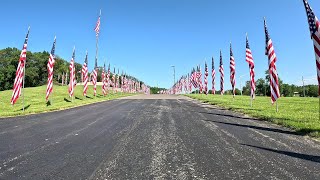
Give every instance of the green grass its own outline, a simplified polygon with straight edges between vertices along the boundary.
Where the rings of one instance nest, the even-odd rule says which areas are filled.
[[[211,95],[191,94],[187,96],[192,98],[228,109],[246,114],[252,117],[255,117],[264,120],[270,121],[280,125],[288,127],[294,129],[298,133],[302,135],[308,135],[316,137],[320,137],[319,105],[319,98],[286,97],[282,97],[278,100],[279,112],[276,112],[276,104],[272,105],[271,102],[270,97],[257,97],[253,102],[253,107],[250,106],[250,96],[236,96],[234,100],[232,96],[228,95],[220,96],[222,95]]]
[[[133,95],[126,93],[113,93],[113,91],[109,91],[108,95],[104,97],[102,93],[101,85],[97,87],[97,95],[95,98],[93,95],[93,87],[91,86],[88,87],[87,97],[82,96],[83,86],[75,86],[75,94],[73,102],[69,96],[68,91],[68,86],[62,86],[54,85],[53,90],[53,94],[51,94],[50,99],[51,104],[47,104],[45,97],[46,91],[46,86],[35,87],[29,88],[25,88],[25,112],[22,111],[22,95],[13,107],[10,103],[12,92],[12,90],[0,91],[0,117],[5,117],[21,115],[31,114],[65,109],[92,103],[104,101],[126,96]]]

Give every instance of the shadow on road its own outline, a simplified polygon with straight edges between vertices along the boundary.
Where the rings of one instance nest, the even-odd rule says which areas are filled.
[[[261,130],[274,132],[287,134],[298,135],[303,135],[301,136],[307,135],[311,133],[319,133],[320,131],[320,129],[300,129],[295,131],[291,131],[279,129],[262,127],[249,125],[245,125],[232,123],[216,121],[212,120],[204,120],[207,121],[211,121],[217,123],[229,125],[234,125],[234,126],[250,128],[255,129]],[[229,117],[241,119],[250,120],[260,120],[257,118],[252,118],[237,116],[228,114],[224,114],[207,112],[199,112],[197,113],[202,113],[212,115]]]
[[[255,118],[244,117],[238,116],[227,114],[216,113],[206,112],[197,112],[200,113],[207,114],[211,115],[222,116],[236,118],[241,119],[254,120],[258,120]]]
[[[320,156],[310,155],[298,153],[286,151],[281,150],[277,150],[268,148],[255,146],[246,144],[239,144],[241,145],[250,147],[263,150],[272,152],[285,155],[288,156],[301,159],[310,161],[318,163],[320,163]]]
[[[295,135],[301,135],[301,133],[296,132],[292,131],[282,130],[281,129],[269,128],[257,126],[250,125],[234,124],[236,123],[223,122],[211,120],[205,120],[203,121],[208,121],[221,124],[236,126],[241,127],[250,128],[260,130],[268,131],[272,132],[288,134]]]

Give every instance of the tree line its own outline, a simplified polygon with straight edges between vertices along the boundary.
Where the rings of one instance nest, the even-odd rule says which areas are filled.
[[[279,76],[279,88],[281,96],[288,97],[298,96],[305,97],[317,97],[318,95],[318,86],[316,85],[296,86],[298,85],[288,84],[284,83]],[[261,96],[269,96],[271,95],[270,84],[269,86],[270,79],[268,70],[266,71],[265,72],[265,78],[260,78],[256,80],[256,95]],[[245,85],[242,90],[243,95],[250,95],[250,89],[251,89],[250,85],[250,81],[246,81]]]
[[[49,52],[44,51],[42,52],[37,52],[31,53],[33,52],[28,51],[27,56],[25,76],[25,87],[34,87],[43,85],[47,84],[48,71],[47,70],[47,65],[49,57]],[[21,51],[16,48],[11,48],[10,47],[0,50],[0,91],[12,89],[16,71]],[[63,78],[61,77],[67,73],[69,77],[69,66],[70,62],[65,60],[60,57],[56,55],[55,58],[54,71],[54,75],[53,79],[55,84],[61,84]],[[76,77],[77,82],[81,82],[81,72],[82,64],[76,63],[75,61]],[[101,77],[102,67],[99,67],[98,82],[102,79]],[[126,74],[126,77],[133,80],[138,81],[136,78]],[[112,67],[110,70],[110,78],[113,74]],[[144,83],[140,81],[142,85]]]
[[[278,81],[279,79],[279,84],[280,92],[281,96],[286,97],[300,96],[301,97],[317,97],[318,95],[318,86],[316,85],[311,85],[299,86],[291,84],[287,84],[282,81],[279,76]],[[255,83],[256,85],[256,89],[255,94],[258,96],[269,96],[271,95],[270,84],[269,86],[270,79],[268,70],[266,70],[265,73],[265,78],[261,78],[257,79]],[[236,88],[236,95],[245,95],[250,96],[251,90],[250,81],[246,81],[244,86],[242,87],[242,91],[239,90],[241,89]],[[232,95],[232,91],[230,90],[226,90],[225,93],[227,95]],[[199,93],[199,90],[198,90],[191,92],[194,93]],[[218,91],[217,89],[216,94],[220,94],[220,93],[219,89]],[[212,90],[209,90],[209,94],[211,94]]]

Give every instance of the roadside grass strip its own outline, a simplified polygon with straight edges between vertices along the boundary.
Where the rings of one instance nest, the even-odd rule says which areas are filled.
[[[250,96],[236,96],[234,101],[232,95],[208,95],[208,96],[201,94],[189,94],[185,95],[191,98],[227,109],[243,113],[250,116],[275,123],[295,130],[297,134],[313,136],[314,137],[320,137],[320,132],[319,109],[319,98],[303,97],[281,97],[278,101],[279,108],[279,112],[276,112],[276,104],[272,105],[271,102],[270,97],[256,97],[251,108],[250,103]]]

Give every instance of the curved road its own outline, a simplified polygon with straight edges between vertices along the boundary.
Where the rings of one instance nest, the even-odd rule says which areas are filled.
[[[238,114],[194,101],[185,97],[162,95],[155,95],[147,96],[141,95],[84,106],[63,111],[12,118],[0,119],[0,179],[155,179],[320,179],[320,143],[306,137],[300,136],[289,130],[264,122],[244,117]]]

